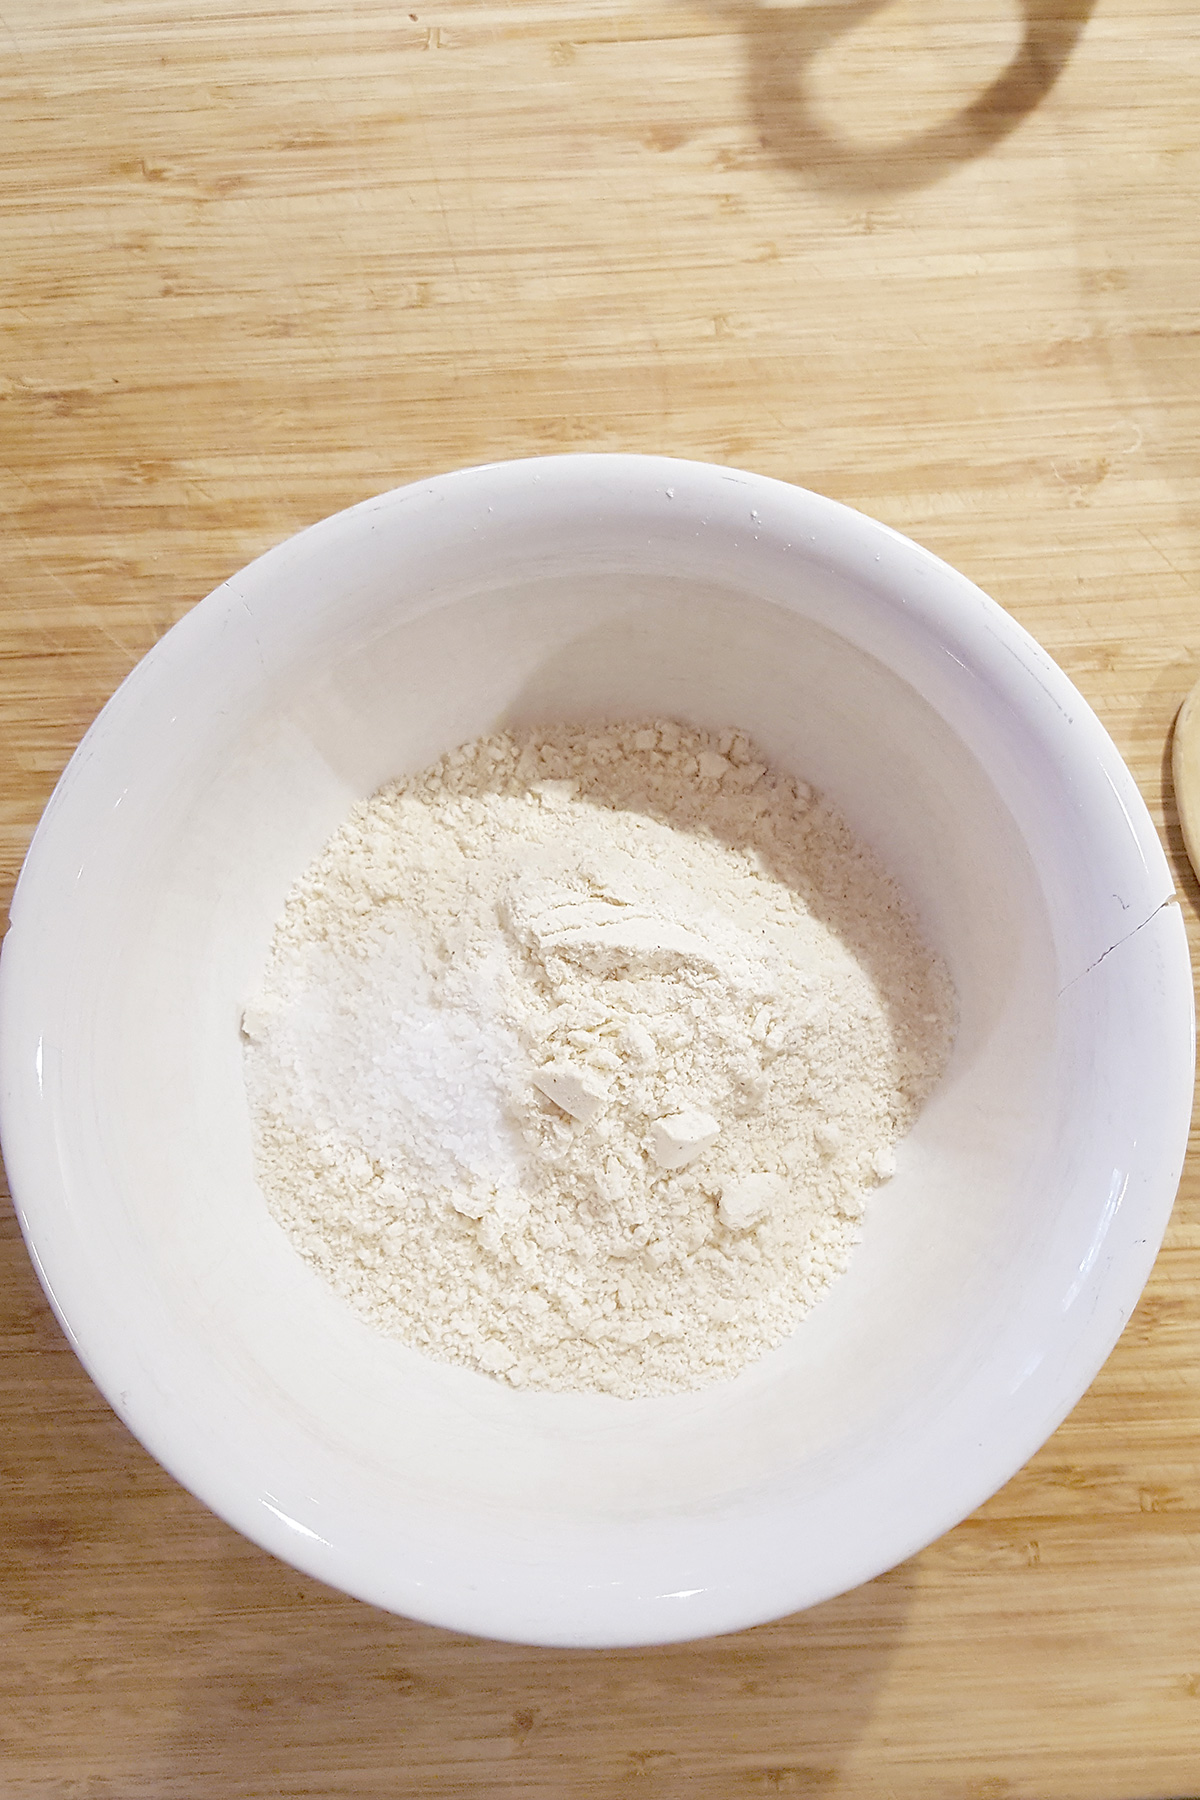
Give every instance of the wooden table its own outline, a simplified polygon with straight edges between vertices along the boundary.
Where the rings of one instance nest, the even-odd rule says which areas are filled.
[[[486,459],[572,448],[651,450],[740,464],[813,487],[885,519],[965,569],[1039,636],[1100,712],[1164,828],[1191,926],[1198,914],[1163,771],[1173,715],[1199,671],[1200,369],[1197,352],[1200,34],[1191,0],[793,0],[401,0],[246,0],[4,0],[0,22],[0,492],[3,498],[3,881],[10,887],[36,819],[77,739],[121,677],[185,609],[255,553],[314,519],[414,476]],[[724,1640],[659,1650],[566,1655],[474,1642],[374,1612],[286,1569],[236,1536],[160,1471],[111,1414],[59,1335],[7,1211],[0,1240],[0,1795],[7,1800],[372,1800],[376,1797],[715,1800],[774,1794],[889,1800],[1162,1800],[1200,1791],[1200,1167],[1193,1161],[1146,1297],[1096,1385],[1033,1462],[972,1519],[889,1576],[810,1613]]]

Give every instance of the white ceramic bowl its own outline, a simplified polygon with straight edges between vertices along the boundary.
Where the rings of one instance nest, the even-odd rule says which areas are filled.
[[[962,576],[881,525],[798,489],[733,470],[634,456],[577,456],[492,466],[425,481],[359,505],[276,548],[203,601],[139,664],[85,738],[46,811],[17,890],[0,973],[0,1120],[17,1207],[40,1276],[74,1347],[121,1417],[176,1477],[253,1540],[326,1581],[386,1608],[470,1632],[559,1645],[635,1644],[723,1632],[815,1603],[887,1569],[958,1522],[1019,1468],[1087,1388],[1130,1314],[1164,1233],[1183,1158],[1193,1079],[1192,987],[1185,936],[1164,855],[1131,778],[1087,704],[1027,634]],[[359,795],[498,724],[583,717],[661,715],[750,729],[775,760],[823,787],[906,886],[957,984],[962,1022],[950,1071],[908,1141],[849,1273],[789,1342],[728,1385],[644,1402],[516,1392],[376,1337],[319,1283],[268,1216],[253,1181],[238,1025],[288,888]]]

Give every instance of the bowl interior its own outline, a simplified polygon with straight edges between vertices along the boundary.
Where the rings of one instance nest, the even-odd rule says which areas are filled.
[[[17,900],[5,964],[8,1061],[35,1117],[5,1138],[28,1236],[54,1301],[101,1386],[157,1455],[231,1522],[302,1566],[384,1606],[477,1631],[556,1642],[633,1642],[727,1628],[812,1602],[879,1571],[951,1524],[1025,1459],[1095,1372],[1150,1264],[1170,1203],[1187,1019],[1165,863],[1131,796],[1094,773],[1111,749],[1088,714],[1069,753],[1051,719],[1062,695],[1011,625],[960,579],[888,532],[772,484],[716,490],[710,472],[599,496],[482,471],[361,507],[280,548],[210,597],[141,667],[97,725],[52,806]],[[289,887],[359,796],[464,740],[506,724],[661,716],[750,730],[774,761],[824,789],[900,880],[955,979],[961,1018],[952,1064],[872,1207],[852,1269],[789,1342],[731,1383],[688,1396],[632,1402],[515,1392],[376,1337],[306,1268],[269,1217],[254,1184],[238,1025]],[[1162,1151],[1137,1159],[1158,1107]]]

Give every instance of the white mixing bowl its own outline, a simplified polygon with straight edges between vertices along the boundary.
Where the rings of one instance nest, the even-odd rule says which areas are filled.
[[[634,1644],[720,1633],[812,1604],[880,1573],[957,1523],[1018,1469],[1085,1391],[1131,1312],[1164,1232],[1182,1163],[1194,1080],[1192,988],[1185,936],[1166,861],[1131,777],[1082,697],[1026,633],[962,576],[884,527],[805,491],[729,469],[635,456],[576,456],[490,466],[422,482],[354,507],[273,550],[198,605],[134,671],[91,729],[49,804],[18,886],[0,972],[0,1121],[18,1212],[40,1276],[72,1343],[120,1416],[173,1474],[240,1530],[294,1565],[380,1606],[466,1631],[552,1645]],[[319,1282],[269,1217],[253,1179],[238,1023],[289,886],[360,795],[463,741],[507,723],[651,715],[748,728],[776,761],[823,788],[903,883],[956,981],[962,1020],[950,1070],[901,1152],[896,1181],[877,1198],[851,1270],[789,1342],[731,1383],[686,1396],[631,1402],[515,1391],[377,1337]]]

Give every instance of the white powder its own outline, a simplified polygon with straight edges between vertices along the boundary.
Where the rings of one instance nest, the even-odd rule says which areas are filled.
[[[486,738],[362,802],[288,898],[260,993],[242,1021],[259,1178],[271,1209],[295,1246],[370,1323],[424,1352],[531,1387],[635,1396],[687,1389],[730,1376],[785,1338],[848,1262],[870,1191],[895,1170],[894,1149],[943,1069],[951,1040],[952,996],[946,972],[922,945],[897,889],[841,819],[805,786],[766,768],[745,737],[660,723]]]

